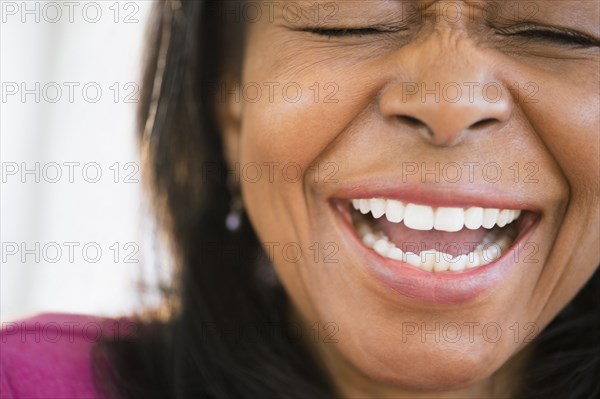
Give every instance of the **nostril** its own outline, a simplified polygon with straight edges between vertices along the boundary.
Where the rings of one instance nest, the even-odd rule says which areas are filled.
[[[399,115],[398,118],[401,121],[413,127],[421,127],[426,126],[426,124],[417,118],[407,115]]]
[[[469,129],[482,129],[487,127],[493,124],[498,120],[494,118],[487,118],[478,121],[469,126]]]

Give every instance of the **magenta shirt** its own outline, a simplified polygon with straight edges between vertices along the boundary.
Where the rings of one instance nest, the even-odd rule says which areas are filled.
[[[114,337],[126,333],[122,319],[118,320],[89,316],[52,313],[45,313],[28,319],[2,323],[0,334],[0,398],[50,398],[54,399],[65,398],[75,399],[94,398],[104,398],[96,388],[93,381],[91,359],[91,350],[95,342],[101,337]]]

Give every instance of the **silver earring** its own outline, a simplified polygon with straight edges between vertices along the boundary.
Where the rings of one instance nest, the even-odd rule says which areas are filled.
[[[232,198],[230,205],[230,209],[225,219],[225,226],[230,232],[234,232],[238,231],[241,225],[242,220],[243,206],[241,195],[237,194]]]

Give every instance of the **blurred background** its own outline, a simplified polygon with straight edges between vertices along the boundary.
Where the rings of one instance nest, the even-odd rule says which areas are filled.
[[[129,313],[143,306],[151,306],[157,299],[155,288],[160,272],[157,268],[160,248],[144,194],[135,136],[135,115],[140,95],[140,79],[147,22],[152,5],[152,1],[1,1],[0,52],[1,107],[0,112],[1,193],[0,212],[1,267],[0,272],[0,320],[4,322],[43,312],[71,312],[112,316]],[[141,295],[140,283],[148,287],[147,295]]]

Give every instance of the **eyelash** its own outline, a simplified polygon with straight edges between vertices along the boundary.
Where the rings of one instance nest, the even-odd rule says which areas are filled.
[[[572,45],[584,47],[592,47],[599,46],[600,42],[596,39],[581,33],[569,30],[537,29],[524,29],[524,30],[509,32],[511,31],[499,31],[500,34],[507,36],[519,36],[524,38],[528,38],[554,42],[555,43],[563,45]]]
[[[600,42],[595,39],[579,33],[571,31],[558,31],[547,29],[528,29],[515,32],[503,30],[499,31],[500,34],[506,36],[519,36],[527,38],[549,41],[564,45],[573,45],[585,47],[589,47],[600,46]],[[374,35],[397,32],[401,30],[384,30],[376,28],[343,28],[339,29],[335,28],[329,29],[313,28],[305,31],[330,38],[335,37],[344,37]]]
[[[382,30],[375,28],[336,28],[328,29],[314,28],[305,30],[308,32],[323,36],[332,37],[343,37],[356,36],[373,35],[393,32],[395,31],[389,30]]]

